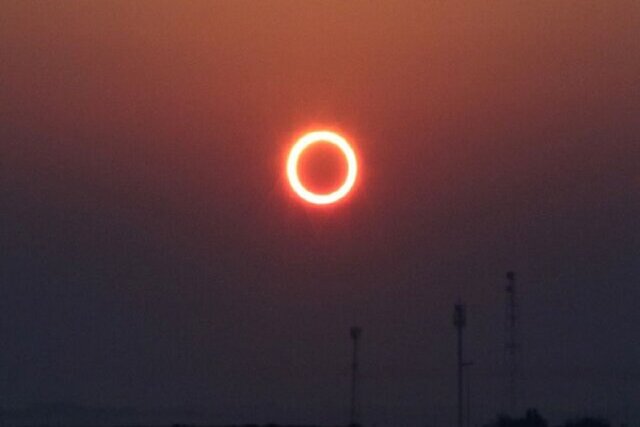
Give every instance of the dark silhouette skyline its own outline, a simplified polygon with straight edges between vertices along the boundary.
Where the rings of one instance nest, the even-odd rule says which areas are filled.
[[[358,396],[363,426],[452,426],[456,420],[456,338],[450,312],[458,298],[466,303],[469,320],[464,332],[471,417],[477,426],[505,410],[504,311],[505,271],[517,272],[522,377],[515,416],[536,407],[552,426],[578,416],[604,417],[614,425],[638,423],[640,394],[640,226],[640,88],[640,4],[636,2],[464,2],[278,1],[146,2],[2,1],[0,20],[0,408],[19,410],[38,402],[71,402],[91,408],[202,408],[211,424],[258,423],[341,425],[348,423],[351,347],[348,331],[354,324],[363,328]],[[358,153],[362,172],[353,193],[345,202],[328,209],[313,209],[292,196],[284,176],[284,159],[293,139],[305,130],[327,127],[348,135]]]
[[[316,424],[293,425],[289,424],[269,423],[260,424],[254,423],[239,423],[224,425],[213,425],[207,421],[211,415],[206,411],[183,408],[178,408],[157,410],[142,410],[131,408],[108,408],[86,407],[81,405],[65,403],[51,403],[34,405],[18,410],[1,411],[2,422],[9,425],[63,425],[72,427],[89,425],[98,426],[129,425],[143,426],[170,425],[177,427],[202,426],[221,427],[321,427]],[[550,423],[535,409],[526,409],[523,416],[498,415],[494,420],[488,423],[478,424],[487,427],[548,427]],[[560,423],[557,427],[608,427],[612,425],[602,418],[586,417],[576,417]],[[352,423],[348,425],[358,427],[359,423]]]

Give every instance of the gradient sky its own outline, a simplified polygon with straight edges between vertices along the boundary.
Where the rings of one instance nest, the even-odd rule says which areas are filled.
[[[447,425],[453,419],[455,396],[455,342],[451,307],[459,297],[468,305],[467,339],[473,420],[484,423],[504,407],[503,331],[505,271],[518,272],[525,389],[522,406],[535,406],[554,421],[585,413],[606,416],[617,422],[640,420],[640,295],[640,5],[637,1],[433,2],[332,1],[204,2],[51,2],[1,1],[0,26],[0,407],[19,408],[38,402],[75,402],[92,406],[155,408],[201,408],[210,422],[264,422],[345,423],[347,414],[350,325],[362,325],[363,421],[381,426]],[[356,144],[363,170],[354,196],[334,209],[311,209],[292,197],[283,175],[286,150],[299,132],[319,126],[343,131]]]

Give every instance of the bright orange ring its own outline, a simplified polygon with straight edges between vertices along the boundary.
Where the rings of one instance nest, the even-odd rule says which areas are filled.
[[[334,203],[346,196],[354,186],[356,179],[358,166],[356,156],[349,143],[342,136],[330,131],[315,131],[306,134],[299,139],[293,146],[289,154],[287,162],[287,175],[291,186],[295,193],[303,199],[310,203],[318,205],[325,205]],[[324,194],[320,194],[314,193],[306,189],[299,179],[297,169],[300,156],[309,146],[319,142],[323,142],[333,144],[341,150],[347,162],[347,175],[342,185],[336,190],[332,192]]]

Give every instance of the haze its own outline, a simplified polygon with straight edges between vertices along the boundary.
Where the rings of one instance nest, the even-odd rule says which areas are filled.
[[[523,407],[536,407],[554,421],[585,412],[605,416],[617,424],[639,420],[640,341],[639,337],[640,218],[640,3],[632,1],[440,2],[405,1],[53,2],[2,1],[0,17],[0,292],[0,407],[21,408],[36,402],[73,402],[94,407],[189,408],[192,414],[165,418],[169,422],[345,423],[348,401],[349,327],[362,326],[362,410],[364,424],[384,426],[452,425],[455,399],[455,338],[451,315],[458,297],[468,305],[467,345],[474,423],[486,422],[504,407],[503,336],[505,272],[516,270],[520,292],[524,383]],[[282,173],[287,149],[300,132],[316,126],[342,129],[356,142],[362,168],[356,193],[343,205],[319,212],[293,198]]]

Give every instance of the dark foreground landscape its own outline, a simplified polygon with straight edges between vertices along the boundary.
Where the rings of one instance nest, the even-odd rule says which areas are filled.
[[[59,404],[18,411],[6,411],[2,412],[1,426],[12,425],[28,427],[47,427],[51,426],[60,427],[377,427],[377,423],[365,424],[341,424],[337,425],[315,424],[281,424],[272,422],[266,423],[214,424],[205,423],[163,422],[131,422],[134,418],[140,420],[165,417],[169,419],[192,418],[198,414],[186,412],[181,415],[164,413],[158,411],[145,413],[131,409],[92,409],[74,405],[65,405]],[[604,419],[596,417],[577,417],[560,424],[551,424],[535,409],[528,409],[522,417],[512,417],[501,414],[493,421],[477,425],[484,427],[615,427],[611,423]],[[426,423],[423,427],[435,427],[431,424]],[[625,423],[618,427],[626,427]]]

